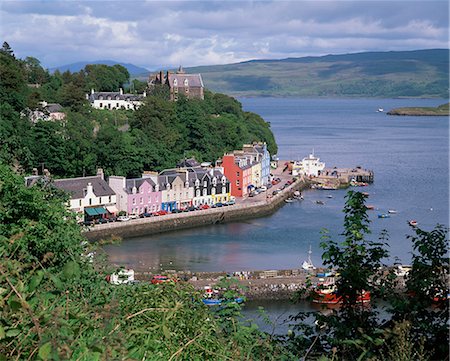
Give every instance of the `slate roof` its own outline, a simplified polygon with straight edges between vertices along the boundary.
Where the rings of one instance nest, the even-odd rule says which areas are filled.
[[[188,158],[190,159],[185,159],[179,162],[177,165],[178,168],[184,168],[182,167],[190,168],[188,167],[193,168],[200,167],[200,163],[194,158]]]
[[[129,194],[131,194],[133,189],[133,187],[136,187],[138,190],[144,182],[148,182],[152,187],[155,187],[156,184],[149,178],[135,178],[133,179],[127,179],[126,182],[125,191]]]
[[[111,100],[115,100],[136,101],[140,101],[144,98],[143,95],[127,94],[122,94],[119,92],[96,92],[89,94],[89,101],[92,102],[95,100],[109,100],[108,97],[111,97],[110,101]],[[102,97],[102,99],[99,98]]]
[[[54,180],[54,186],[69,193],[72,199],[84,198],[88,183],[92,183],[94,194],[99,197],[102,196],[109,196],[115,195],[115,192],[113,191],[105,180],[98,176],[94,176],[90,177],[85,177],[64,179]]]
[[[63,107],[60,104],[56,103],[50,103],[45,106],[45,110],[46,110],[50,113],[62,112],[63,111]]]
[[[173,88],[174,86],[174,82],[175,78],[177,81],[177,85],[176,87],[184,87],[184,82],[186,78],[188,81],[188,86],[191,88],[195,87],[199,87],[203,88],[204,87],[203,82],[201,75],[202,74],[179,74],[169,73],[168,76],[168,81],[171,88]]]

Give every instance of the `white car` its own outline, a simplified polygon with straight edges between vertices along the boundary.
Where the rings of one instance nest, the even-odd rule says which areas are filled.
[[[139,216],[135,214],[130,214],[128,215],[129,219],[135,219],[139,218]]]
[[[129,221],[130,219],[129,217],[125,216],[119,216],[117,219],[117,221],[123,222],[125,221]]]

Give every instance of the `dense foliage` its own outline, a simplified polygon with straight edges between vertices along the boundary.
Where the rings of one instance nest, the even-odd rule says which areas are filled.
[[[0,360],[22,359],[61,360],[177,360],[281,360],[282,349],[267,336],[261,333],[253,326],[244,326],[229,319],[233,314],[225,313],[214,316],[200,300],[200,295],[188,284],[151,285],[147,283],[115,286],[108,284],[104,278],[107,273],[113,271],[87,255],[92,250],[80,233],[80,228],[65,207],[62,199],[52,188],[45,184],[30,188],[24,187],[22,178],[14,174],[9,167],[0,164]]]
[[[69,177],[95,174],[96,167],[102,167],[107,175],[139,176],[143,170],[160,170],[174,166],[183,157],[194,156],[200,161],[214,162],[226,152],[241,148],[243,144],[258,141],[266,141],[271,154],[277,153],[277,147],[269,124],[256,114],[242,111],[241,103],[230,97],[205,91],[205,100],[188,100],[182,97],[176,102],[168,102],[168,91],[162,87],[155,89],[138,111],[112,110],[94,110],[85,99],[91,88],[104,91],[116,91],[128,81],[128,72],[121,65],[87,65],[83,71],[75,73],[66,72],[50,74],[41,67],[37,58],[27,58],[23,61],[15,58],[10,48],[0,51],[0,68],[2,75],[0,86],[0,160],[29,172],[34,168],[46,167],[56,177]],[[34,124],[27,119],[26,112],[38,108],[41,100],[59,103],[65,107],[66,119],[62,122],[38,121]],[[142,90],[142,84],[134,80],[132,88]],[[39,87],[26,86],[38,82]]]

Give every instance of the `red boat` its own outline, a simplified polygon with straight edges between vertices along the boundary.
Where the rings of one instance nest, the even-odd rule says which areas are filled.
[[[312,293],[313,301],[314,303],[325,304],[337,304],[342,302],[342,297],[337,295],[337,289],[336,285],[334,281],[326,281],[328,282],[319,283],[313,291]],[[361,303],[365,303],[370,302],[371,297],[370,292],[366,291],[362,291],[362,294],[357,298],[357,302]]]

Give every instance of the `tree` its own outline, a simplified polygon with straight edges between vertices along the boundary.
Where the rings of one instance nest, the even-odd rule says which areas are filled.
[[[449,289],[448,229],[441,225],[437,225],[431,232],[412,227],[413,234],[408,236],[412,243],[414,251],[412,257],[412,269],[406,277],[406,293],[395,292],[390,299],[392,306],[393,321],[406,322],[411,325],[409,332],[413,342],[417,344],[423,342],[426,350],[433,360],[444,359],[448,356],[448,340],[449,305],[447,297]]]
[[[15,58],[13,51],[9,44],[5,41],[5,43],[4,41],[1,49],[0,52],[4,54],[12,57]]]

